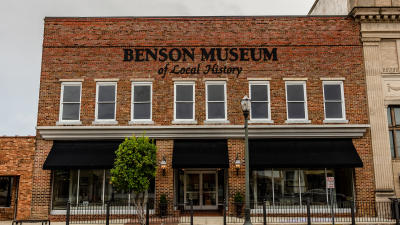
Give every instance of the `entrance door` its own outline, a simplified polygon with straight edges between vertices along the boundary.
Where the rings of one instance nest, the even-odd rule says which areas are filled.
[[[194,201],[193,202],[193,208],[199,210],[210,210],[218,208],[218,193],[217,186],[218,188],[217,177],[217,173],[214,171],[186,171],[185,174],[185,203],[189,204],[190,200]],[[186,210],[190,208],[190,206],[186,206]]]

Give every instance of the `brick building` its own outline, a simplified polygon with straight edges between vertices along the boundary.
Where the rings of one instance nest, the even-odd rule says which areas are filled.
[[[325,182],[326,177],[334,175],[336,184],[335,202],[353,199],[374,200],[374,175],[362,50],[359,24],[348,17],[190,17],[184,18],[46,18],[45,22],[37,130],[37,143],[33,171],[32,207],[31,216],[37,218],[63,214],[68,200],[75,204],[103,204],[108,200],[129,201],[131,194],[115,192],[109,182],[114,150],[125,137],[144,133],[155,140],[158,148],[157,161],[166,163],[165,172],[160,167],[150,192],[150,198],[157,202],[161,194],[166,195],[172,207],[192,199],[196,210],[218,210],[220,203],[227,198],[230,209],[236,192],[244,193],[244,119],[240,104],[241,99],[246,95],[252,98],[249,131],[251,201],[267,200],[268,204],[282,203],[296,205],[304,204],[305,198],[311,197],[312,204],[326,204],[328,198]]]
[[[8,220],[16,218],[21,219],[26,219],[30,217],[31,202],[32,196],[32,182],[33,178],[32,176],[33,164],[35,149],[35,137],[31,136],[27,136],[25,137],[0,137],[0,220]]]

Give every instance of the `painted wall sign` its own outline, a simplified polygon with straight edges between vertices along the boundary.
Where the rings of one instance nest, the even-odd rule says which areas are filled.
[[[152,61],[167,62],[164,66],[159,68],[157,72],[164,77],[167,73],[176,74],[233,74],[239,76],[243,70],[243,67],[221,65],[214,63],[203,65],[199,63],[196,65],[183,67],[179,65],[170,65],[170,62],[195,62],[196,59],[202,62],[234,62],[238,61],[242,62],[249,61],[261,62],[270,61],[278,61],[278,57],[277,48],[195,48],[132,48],[125,48],[123,51],[123,62],[143,62]]]

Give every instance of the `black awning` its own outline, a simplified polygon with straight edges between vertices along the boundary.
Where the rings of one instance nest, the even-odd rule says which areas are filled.
[[[315,139],[295,140],[273,139],[271,140],[250,140],[249,145],[250,166],[257,169],[266,168],[335,168],[342,167],[351,168],[364,166],[353,144],[351,139]]]
[[[114,162],[115,156],[115,152],[118,148],[121,141],[55,141],[51,150],[45,162],[44,161],[43,169],[99,169],[112,168]]]
[[[174,140],[173,158],[172,163],[173,168],[228,168],[229,164],[227,144],[227,140]]]

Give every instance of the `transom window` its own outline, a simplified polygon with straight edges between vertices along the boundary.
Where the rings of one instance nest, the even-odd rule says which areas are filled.
[[[395,158],[400,158],[400,106],[389,106],[387,109],[387,114],[389,130],[390,145],[392,157]]]
[[[116,116],[116,83],[114,82],[99,82],[97,83],[96,114],[96,120],[110,120],[114,121],[116,119],[115,114]]]
[[[214,82],[207,82],[206,85],[206,103],[207,101],[206,110],[206,119],[209,120],[226,120],[227,116],[226,108],[226,82],[212,81]]]
[[[286,82],[286,89],[287,111],[287,119],[290,120],[298,120],[303,121],[308,119],[307,105],[306,96],[306,86],[305,82],[301,81],[300,82],[296,81],[290,81]]]
[[[175,105],[174,116],[174,120],[194,120],[195,104],[194,83],[192,82],[181,82],[179,83],[175,83],[175,92],[174,97],[175,95],[174,101]]]
[[[338,120],[336,119],[344,120],[345,118],[345,106],[344,101],[343,86],[343,82],[341,81],[324,81],[323,84],[324,101],[325,115],[325,119],[328,120]]]
[[[253,81],[249,83],[250,90],[251,108],[250,119],[253,120],[269,120],[270,118],[270,110],[269,89],[269,84],[268,82],[260,81]]]
[[[133,82],[132,85],[132,121],[151,121],[152,119],[152,83],[150,82]]]
[[[62,83],[61,90],[61,96],[60,101],[61,99],[60,110],[60,116],[59,120],[62,121],[78,121],[80,120],[80,116],[81,94],[81,83],[79,82],[70,82],[66,83]]]

